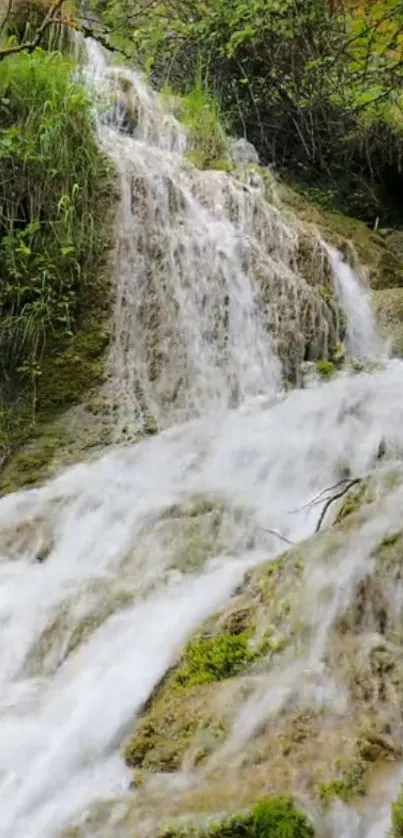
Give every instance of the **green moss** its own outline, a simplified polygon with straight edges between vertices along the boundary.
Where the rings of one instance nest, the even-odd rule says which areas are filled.
[[[403,787],[396,800],[392,805],[391,810],[391,824],[390,838],[403,838]]]
[[[188,151],[186,155],[189,160],[196,168],[203,169],[207,169],[221,171],[228,173],[232,173],[234,170],[234,166],[230,160],[226,158],[216,158],[206,155],[205,150],[195,148]]]
[[[179,769],[186,752],[197,736],[195,756],[195,761],[200,762],[211,750],[217,741],[222,741],[226,733],[225,723],[210,712],[211,684],[189,688],[185,694],[172,689],[172,684],[168,681],[144,717],[137,722],[132,735],[124,747],[124,758],[128,765],[147,771],[156,771],[171,772]]]
[[[340,776],[326,783],[320,784],[318,790],[320,799],[327,805],[335,798],[339,798],[347,803],[357,795],[364,793],[366,789],[364,779],[366,767],[364,762],[360,760],[356,760],[342,771]]]
[[[60,443],[56,440],[48,439],[40,439],[38,443],[16,454],[2,476],[0,487],[4,492],[12,491],[25,485],[33,485],[39,480],[41,475],[58,448]]]
[[[383,538],[376,547],[372,555],[376,559],[380,572],[393,569],[400,570],[403,553],[403,532],[401,529],[400,531],[396,531]]]
[[[210,823],[205,828],[185,827],[171,827],[164,831],[161,838],[205,838],[313,838],[314,834],[313,828],[309,823],[303,813],[298,810],[291,799],[286,797],[270,797],[258,803],[248,812]]]
[[[110,283],[102,276],[89,282],[82,304],[83,317],[76,333],[66,340],[60,342],[54,341],[52,348],[45,354],[42,364],[42,372],[37,386],[36,410],[33,416],[30,394],[22,392],[18,399],[6,404],[3,414],[4,431],[1,435],[1,413],[0,418],[0,442],[2,436],[4,449],[10,449],[10,454],[1,473],[0,482],[0,492],[11,492],[25,485],[33,485],[46,476],[48,466],[53,457],[65,443],[69,442],[68,432],[63,426],[61,419],[64,410],[77,403],[98,384],[102,381],[105,351],[108,344],[108,306],[110,302]],[[65,344],[62,350],[60,344]]]
[[[174,771],[180,767],[184,755],[191,745],[195,750],[195,760],[201,761],[226,734],[226,721],[218,716],[214,700],[217,683],[241,673],[246,667],[271,650],[269,635],[265,636],[254,651],[250,646],[251,630],[238,631],[238,622],[230,628],[219,631],[214,635],[197,637],[187,645],[177,668],[166,677],[149,702],[144,715],[137,723],[124,751],[125,760],[129,765],[149,771]],[[272,651],[279,651],[281,645],[279,639],[271,638]]]
[[[181,101],[181,119],[188,130],[190,145],[188,152],[189,160],[200,169],[219,169],[225,171],[232,171],[233,167],[229,158],[228,149],[228,142],[225,131],[222,125],[217,101],[204,89],[201,80],[197,80],[195,85]]]
[[[320,359],[315,362],[316,369],[321,378],[326,379],[326,380],[331,378],[337,373],[337,369],[336,365],[332,362],[324,359]]]
[[[247,574],[235,601],[226,613],[211,617],[204,626],[204,633],[192,639],[185,648],[176,667],[171,670],[156,689],[145,707],[143,716],[138,720],[124,750],[124,756],[129,765],[146,772],[155,771],[171,772],[179,769],[186,757],[186,765],[200,763],[224,739],[236,709],[239,692],[246,684],[242,677],[249,667],[270,668],[272,656],[280,654],[292,639],[292,621],[290,617],[291,588],[295,594],[296,579],[301,577],[303,569],[300,552],[293,551]],[[228,679],[234,679],[227,686],[224,682]]]
[[[211,637],[199,637],[189,643],[185,651],[180,665],[175,674],[175,683],[181,687],[188,688],[196,685],[224,679],[232,676],[243,670],[247,664],[256,659],[256,653],[249,648],[249,642],[250,636],[248,631],[233,635],[225,631]]]

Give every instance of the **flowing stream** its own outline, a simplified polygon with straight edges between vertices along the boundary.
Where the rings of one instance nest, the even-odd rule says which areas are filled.
[[[283,392],[275,326],[292,310],[291,326],[298,350],[298,313],[308,307],[323,342],[330,328],[294,263],[298,224],[280,209],[265,202],[259,187],[218,172],[198,172],[185,157],[186,132],[165,105],[133,72],[108,68],[96,45],[89,44],[88,80],[99,90],[109,89],[116,98],[100,124],[100,140],[116,165],[122,192],[116,235],[116,308],[107,387],[118,443],[95,462],[77,465],[42,487],[4,497],[0,502],[0,835],[6,838],[56,838],[92,804],[111,797],[124,799],[131,777],[120,755],[120,746],[138,711],[197,626],[229,600],[247,569],[266,561],[284,547],[276,533],[295,543],[314,532],[319,510],[305,504],[320,491],[336,482],[347,463],[353,475],[364,475],[374,465],[381,443],[398,452],[403,444],[403,364],[391,359],[377,374],[339,375],[332,381]],[[276,713],[292,690],[298,689],[311,702],[337,700],[323,660],[327,633],[377,537],[385,531],[385,518],[372,522],[356,542],[352,536],[341,565],[312,577],[310,591],[312,640],[306,659],[291,661],[284,671],[275,673],[242,707],[226,747],[234,760],[263,718]],[[366,298],[356,275],[332,252],[334,279],[347,319],[347,333],[352,354],[373,358],[381,354]],[[221,547],[192,566],[184,532],[170,518],[171,510],[202,501],[221,504]],[[377,828],[341,804],[333,813],[332,838],[381,838],[388,826],[382,809]],[[267,313],[255,278],[257,265],[268,279],[275,303],[269,313],[273,337],[266,334]],[[124,78],[133,93],[131,125],[117,93]],[[388,511],[391,523],[399,521],[400,495]],[[129,442],[151,425],[156,434],[136,443]],[[321,595],[325,584],[332,594],[324,605]],[[215,759],[229,759],[226,750]]]

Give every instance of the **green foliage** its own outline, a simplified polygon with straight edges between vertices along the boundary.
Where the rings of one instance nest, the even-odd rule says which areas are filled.
[[[261,802],[256,805],[252,811],[253,824],[252,829],[252,834],[253,838],[296,838],[309,838],[314,835],[313,829],[308,823],[304,815],[296,809],[292,801],[287,798],[272,798]]]
[[[308,0],[169,0],[139,6],[134,0],[107,0],[103,7],[104,22],[113,30],[116,41],[139,60],[158,84],[168,80],[174,88],[184,92],[200,68],[203,77],[218,91],[223,111],[235,132],[246,135],[256,145],[263,161],[276,164],[281,173],[322,195],[327,204],[372,222],[379,215],[386,215],[385,200],[391,218],[402,211],[399,203],[400,163],[403,146],[402,96],[400,91],[403,78],[403,7],[400,0],[378,0],[357,7],[353,4],[337,4],[337,13],[332,10],[333,4]]]
[[[291,798],[281,797],[271,797],[263,800],[254,806],[249,812],[231,817],[218,822],[214,822],[203,829],[168,829],[161,838],[205,838],[313,838],[314,830],[305,817],[295,806]]]
[[[333,377],[337,372],[337,366],[332,362],[324,359],[320,359],[315,362],[317,372],[321,378],[325,379],[329,379]]]
[[[193,88],[183,97],[182,102],[181,119],[188,129],[191,147],[188,156],[199,168],[230,168],[228,157],[228,144],[226,135],[222,124],[217,101],[205,90],[199,77]]]
[[[34,395],[43,370],[42,363],[45,347],[58,351],[61,341],[71,340],[82,312],[82,302],[89,276],[99,269],[105,249],[106,231],[102,219],[105,214],[109,184],[108,168],[98,149],[90,108],[84,89],[73,77],[74,64],[58,53],[48,53],[38,50],[31,55],[23,54],[8,58],[0,64],[0,269],[2,279],[0,294],[0,350],[2,375],[7,380],[26,381],[33,385]]]
[[[347,803],[354,797],[365,792],[364,776],[365,774],[365,763],[358,760],[344,770],[339,777],[327,783],[321,784],[318,791],[321,799],[325,804],[329,804],[333,799],[338,798]]]
[[[191,687],[196,685],[224,679],[230,677],[243,670],[247,664],[256,659],[256,653],[249,648],[249,632],[233,635],[228,632],[222,632],[214,636],[201,636],[190,642],[187,647],[180,665],[175,675],[175,683],[181,687]]]
[[[392,825],[390,833],[390,838],[403,838],[403,788],[396,800],[392,805],[391,810],[391,817]]]

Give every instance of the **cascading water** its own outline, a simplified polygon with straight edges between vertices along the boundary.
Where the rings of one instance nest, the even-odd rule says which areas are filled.
[[[117,169],[122,197],[117,231],[116,252],[118,291],[115,318],[115,334],[109,365],[111,384],[108,399],[116,405],[116,439],[153,427],[162,428],[208,411],[237,405],[247,398],[278,391],[280,377],[279,354],[287,375],[298,378],[301,361],[326,356],[339,339],[340,321],[336,300],[327,300],[316,290],[332,283],[328,253],[315,232],[307,242],[307,230],[264,199],[264,181],[253,171],[234,179],[220,171],[198,171],[185,156],[187,133],[163,103],[133,72],[107,66],[96,44],[89,44],[89,79],[96,89],[110,94],[111,107],[101,110],[100,140]],[[269,342],[267,325],[273,336]]]
[[[348,351],[351,355],[373,360],[378,360],[382,352],[382,345],[374,327],[368,291],[362,287],[354,271],[344,256],[333,248],[328,248],[337,285],[342,305],[347,315],[347,327],[346,342]]]
[[[108,69],[91,44],[89,76],[116,94],[119,78],[129,78],[133,99],[132,137],[118,96],[112,122],[100,128],[102,142],[117,166],[122,196],[116,247],[117,300],[107,395],[116,408],[117,439],[144,430],[150,420],[162,431],[151,439],[111,450],[97,462],[75,466],[44,487],[3,498],[0,504],[0,738],[0,835],[9,838],[57,838],[92,805],[112,796],[124,806],[130,775],[118,752],[132,720],[196,627],[229,599],[247,570],[275,555],[282,546],[278,534],[294,543],[314,532],[319,512],[307,501],[339,480],[347,462],[351,474],[363,476],[374,466],[381,442],[396,460],[403,444],[402,363],[390,362],[378,374],[344,375],[326,384],[281,394],[279,344],[293,333],[297,360],[303,361],[302,311],[325,349],[332,329],[338,331],[337,310],[326,310],[297,268],[299,224],[265,201],[260,188],[216,172],[197,172],[185,158],[186,132],[135,75]],[[325,661],[326,642],[338,609],[350,599],[353,584],[366,572],[368,555],[385,526],[385,515],[350,540],[349,549],[332,568],[320,567],[309,581],[309,599],[305,607],[311,639],[306,656],[274,671],[242,705],[226,745],[213,759],[236,759],[261,722],[280,710],[296,689],[307,703],[336,702],[338,695]],[[220,507],[220,530],[211,550],[191,561],[185,511],[193,506]],[[371,321],[351,274],[340,292],[351,325],[351,351],[367,356]],[[334,813],[333,836],[353,838],[373,837],[360,816],[342,808]],[[400,495],[398,489],[386,513],[392,528],[399,521]],[[124,835],[111,824],[95,834]],[[264,279],[269,301],[263,299],[259,277]],[[264,326],[268,319],[274,337],[270,343]],[[318,238],[317,258],[327,260]]]

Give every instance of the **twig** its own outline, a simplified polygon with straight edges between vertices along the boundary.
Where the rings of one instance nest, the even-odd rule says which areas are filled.
[[[275,530],[266,528],[262,528],[263,531],[273,535],[280,539],[282,541],[289,545],[293,545],[293,542]]]
[[[362,478],[355,478],[350,481],[341,491],[337,493],[327,500],[322,510],[317,524],[315,530],[316,533],[319,532],[327,511],[331,504],[336,500],[340,498],[346,494],[353,486],[358,484],[362,482]]]
[[[351,482],[351,478],[343,478],[335,484],[322,490],[316,495],[306,504],[298,508],[290,510],[288,514],[295,514],[299,512],[317,505],[325,500],[322,496],[326,493],[334,490],[338,488],[342,485]]]
[[[132,58],[132,56],[122,48],[115,46],[109,42],[108,38],[102,33],[96,33],[91,27],[84,23],[81,23],[78,28],[82,33],[85,37],[91,37],[106,49],[112,52],[116,52],[128,59]]]

